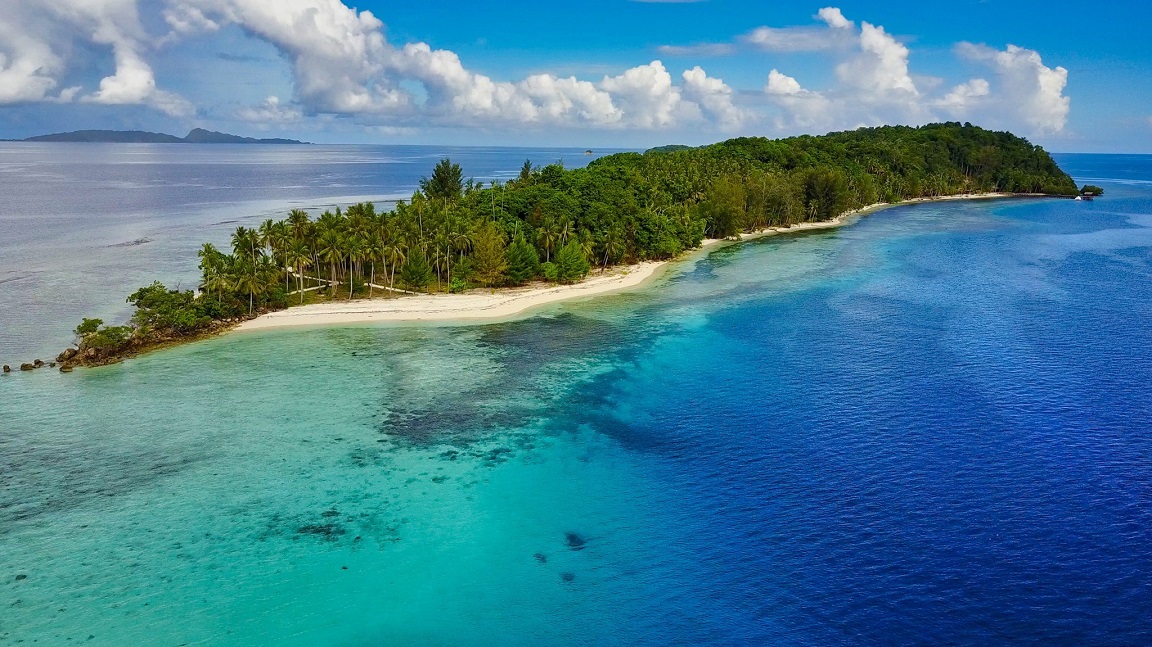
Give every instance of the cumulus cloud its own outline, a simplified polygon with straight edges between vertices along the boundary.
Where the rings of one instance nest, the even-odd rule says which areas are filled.
[[[158,82],[153,65],[165,47],[195,47],[195,41],[229,29],[273,46],[292,70],[292,97],[273,97],[233,112],[236,117],[259,125],[347,118],[361,125],[403,132],[428,125],[455,127],[573,127],[659,129],[690,127],[731,131],[766,122],[782,130],[818,130],[890,123],[921,123],[943,117],[1028,129],[1029,133],[1053,133],[1064,128],[1070,105],[1066,96],[1067,70],[1045,66],[1038,52],[1010,45],[1004,50],[964,43],[957,47],[958,56],[989,71],[950,87],[942,79],[912,73],[910,49],[882,26],[850,19],[837,7],[822,7],[807,26],[759,27],[729,42],[661,47],[667,56],[722,56],[750,50],[813,53],[828,64],[834,83],[814,90],[776,68],[769,72],[762,93],[741,93],[696,65],[678,74],[657,60],[592,79],[543,73],[512,80],[497,79],[469,68],[456,53],[421,42],[390,43],[383,21],[371,12],[354,9],[340,0],[9,0],[0,17],[0,105],[50,101],[149,106],[174,117],[194,114],[193,105]],[[105,77],[75,84],[76,49],[105,51],[113,68]]]
[[[825,23],[825,27],[809,27],[805,26],[776,28],[766,26],[758,27],[742,37],[742,41],[760,50],[774,52],[817,52],[835,49],[849,44],[851,40],[851,32],[855,24],[844,17],[839,8],[826,7],[819,10],[815,18]]]
[[[784,129],[841,128],[888,123],[916,124],[946,118],[977,121],[989,126],[1021,129],[1030,134],[1051,134],[1063,130],[1070,107],[1069,98],[1063,95],[1068,75],[1063,67],[1048,68],[1037,52],[1012,45],[1003,50],[963,42],[956,50],[963,59],[988,67],[995,75],[990,79],[978,77],[944,90],[940,79],[911,73],[909,48],[881,27],[867,22],[853,23],[836,8],[825,8],[817,15],[825,24],[824,34],[835,32],[849,44],[836,49],[834,68],[837,84],[822,91],[805,90],[799,81],[776,70],[770,72],[764,93],[782,114],[775,122]]]
[[[740,119],[729,87],[692,74],[684,83],[693,83],[688,100],[659,60],[612,75],[597,82],[539,73],[517,81],[500,81],[468,69],[454,51],[435,49],[423,42],[393,44],[386,40],[383,23],[369,11],[357,11],[336,0],[170,0],[165,16],[174,33],[187,34],[233,24],[276,47],[293,65],[296,100],[309,113],[353,115],[362,120],[402,124],[416,122],[451,125],[527,124],[610,127],[663,128],[697,118],[713,118],[718,125],[727,126]],[[412,83],[418,84],[422,91],[414,93]]]
[[[765,91],[771,101],[779,107],[784,117],[776,121],[782,128],[847,127],[866,124],[924,122],[931,116],[921,98],[921,93],[909,70],[910,50],[882,28],[863,21],[859,28],[838,9],[829,7],[820,10],[818,18],[827,24],[825,32],[834,34],[844,44],[840,51],[840,60],[834,67],[839,85],[826,92],[815,92],[804,89],[796,79],[776,70],[770,72]]]
[[[831,102],[822,93],[805,90],[796,79],[774,69],[770,71],[764,91],[784,112],[787,118],[777,118],[776,125],[780,128],[785,128],[791,125],[803,128],[810,128],[831,125]]]
[[[985,106],[989,109],[986,114],[1008,124],[1021,123],[1039,133],[1055,133],[1063,130],[1070,110],[1070,99],[1062,94],[1067,84],[1068,71],[1062,67],[1050,68],[1044,64],[1038,52],[1009,44],[1003,51],[983,45],[962,42],[957,48],[958,53],[969,60],[986,65],[996,74],[995,92],[989,91]]]
[[[152,45],[141,24],[135,0],[13,0],[0,16],[0,104],[39,101],[71,101],[82,93],[79,87],[68,87],[55,96],[50,95],[68,70],[67,57],[75,42],[106,48],[112,55],[115,67],[114,72],[100,81],[97,90],[80,97],[82,101],[109,104],[137,104],[148,105],[171,115],[187,115],[193,111],[191,104],[176,95],[157,88],[153,71],[144,54]]]
[[[839,8],[833,7],[825,7],[818,11],[817,17],[833,28],[838,29],[850,29],[854,27],[854,22],[849,20],[844,16]]]
[[[743,123],[746,117],[746,113],[734,104],[734,92],[722,79],[711,77],[699,66],[682,73],[684,97],[699,106],[704,113],[724,129],[736,129]]]
[[[955,115],[966,115],[975,107],[981,104],[985,98],[990,95],[990,84],[985,79],[977,78],[956,86],[945,96],[934,104]]]

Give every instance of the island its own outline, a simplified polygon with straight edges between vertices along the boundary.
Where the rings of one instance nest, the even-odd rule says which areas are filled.
[[[273,138],[256,139],[196,128],[182,138],[167,134],[141,131],[93,130],[85,130],[36,136],[16,141],[29,142],[70,143],[152,143],[175,144],[253,144],[276,145],[306,145],[306,142],[289,139]]]
[[[988,131],[970,124],[942,123],[917,128],[893,126],[775,140],[748,136],[698,148],[676,146],[603,157],[580,169],[525,164],[516,179],[484,185],[464,178],[463,168],[444,158],[409,199],[382,213],[369,202],[312,216],[296,209],[283,220],[236,228],[227,251],[206,243],[199,251],[200,289],[174,291],[156,282],[127,297],[137,310],[127,324],[109,326],[87,318],[76,329],[78,343],[57,358],[62,370],[111,363],[153,349],[272,320],[289,307],[322,308],[338,313],[379,311],[378,303],[419,303],[407,314],[407,321],[468,317],[461,303],[473,303],[475,316],[502,315],[542,302],[637,284],[666,262],[705,245],[754,236],[837,226],[849,215],[905,202],[1015,195],[1075,197],[1080,189],[1043,149],[1009,133]],[[339,323],[349,318],[317,319],[316,323]]]

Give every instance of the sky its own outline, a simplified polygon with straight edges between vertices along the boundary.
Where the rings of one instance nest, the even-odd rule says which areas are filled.
[[[137,129],[182,134],[195,127],[260,137],[290,137],[325,143],[539,145],[638,148],[671,143],[702,144],[738,136],[777,137],[878,125],[962,121],[1019,134],[1054,151],[1152,153],[1152,50],[1143,33],[1152,22],[1152,5],[1143,1],[919,0],[791,2],[760,0],[603,0],[552,2],[426,0],[422,2],[314,0],[0,0],[0,139],[80,129]]]

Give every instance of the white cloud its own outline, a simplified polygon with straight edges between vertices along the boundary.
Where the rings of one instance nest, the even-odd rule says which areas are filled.
[[[1044,65],[1040,53],[1010,44],[1002,51],[983,45],[961,43],[957,48],[958,53],[965,58],[986,65],[996,73],[996,86],[987,103],[989,117],[1009,125],[1022,124],[1039,133],[1055,133],[1063,130],[1070,110],[1070,99],[1063,95],[1069,72],[1063,67],[1050,68]]]
[[[935,105],[955,115],[961,116],[968,114],[970,110],[979,105],[990,95],[990,84],[985,79],[977,78],[956,86],[944,97],[936,102]]]
[[[839,8],[833,7],[825,7],[818,11],[817,17],[826,23],[831,27],[837,29],[850,29],[854,27],[854,22],[846,19]]]
[[[704,113],[723,128],[728,129],[738,128],[746,118],[745,112],[734,105],[734,90],[718,78],[710,78],[700,66],[682,73],[684,98],[697,104]]]
[[[66,88],[54,97],[50,95],[68,70],[67,57],[75,41],[106,48],[111,52],[115,66],[114,72],[100,81],[97,91],[81,97],[82,101],[111,104],[138,104],[147,105],[171,115],[186,115],[193,111],[192,106],[179,96],[157,89],[151,66],[145,61],[143,53],[152,46],[138,16],[136,0],[13,0],[0,16],[0,104],[36,101],[70,102],[83,91],[76,87]]]
[[[826,7],[819,10],[815,18],[825,23],[826,27],[787,27],[779,28],[764,26],[757,28],[740,38],[743,42],[761,50],[775,52],[817,52],[831,50],[843,47],[850,43],[855,23],[846,19],[838,8]]]
[[[883,28],[864,22],[858,37],[859,41],[859,52],[848,60],[837,66],[836,71],[841,82],[859,89],[864,93],[874,98],[882,98],[893,93],[901,93],[915,96],[919,93],[908,71],[909,50],[885,32]]]
[[[389,43],[383,22],[369,11],[359,11],[338,0],[7,0],[0,17],[0,105],[33,102],[72,102],[149,106],[174,117],[194,114],[193,106],[158,82],[153,67],[165,47],[200,47],[194,41],[228,28],[274,46],[292,69],[292,96],[238,109],[234,116],[258,124],[312,121],[321,124],[344,118],[364,126],[398,130],[423,127],[588,127],[618,129],[692,128],[730,131],[758,123],[773,123],[780,129],[810,131],[887,123],[923,123],[943,116],[1046,133],[1061,131],[1068,117],[1067,70],[1045,66],[1038,52],[1010,45],[1004,50],[964,43],[956,49],[961,57],[991,71],[950,87],[941,78],[912,73],[910,49],[881,26],[849,19],[837,7],[821,7],[810,25],[758,28],[730,42],[661,47],[661,53],[677,57],[726,55],[749,50],[819,53],[834,74],[828,88],[807,89],[796,79],[772,68],[760,98],[740,93],[695,65],[677,76],[659,60],[594,79],[545,73],[501,81],[467,67],[456,53],[421,42]],[[103,78],[72,83],[73,76],[91,66],[77,66],[78,51],[105,50],[115,69]],[[166,25],[161,33],[150,33],[143,25]]]
[[[236,115],[239,119],[259,124],[282,124],[298,122],[303,118],[302,114],[297,108],[283,106],[278,96],[271,96],[259,105],[244,107],[237,111]]]
[[[840,62],[834,66],[838,85],[824,93],[805,90],[797,80],[776,70],[770,72],[765,91],[769,98],[784,114],[776,123],[784,129],[843,128],[864,124],[899,123],[922,123],[929,120],[931,116],[909,71],[909,50],[881,27],[863,21],[859,28],[837,9],[823,8],[817,16],[829,26],[824,32],[833,34],[847,45],[840,50]]]
[[[682,98],[680,90],[673,85],[671,76],[659,60],[630,69],[617,77],[605,77],[599,86],[609,93],[624,110],[632,124],[644,128],[657,128],[671,126],[676,120],[677,114],[682,106]]]
[[[736,50],[734,46],[728,43],[702,43],[698,44],[684,46],[668,45],[662,45],[657,48],[658,53],[665,56],[681,57],[692,56],[704,56],[708,57],[727,56],[734,54]]]
[[[454,52],[434,49],[422,41],[397,46],[385,40],[383,23],[368,11],[355,11],[337,0],[169,0],[171,7],[165,15],[174,31],[184,32],[199,25],[206,30],[233,23],[279,49],[293,64],[296,99],[307,112],[348,115],[382,124],[416,122],[449,125],[528,124],[575,126],[662,128],[702,115],[712,116],[719,125],[730,125],[738,113],[731,104],[732,90],[721,83],[692,88],[700,103],[685,101],[661,62],[657,61],[605,77],[599,83],[541,73],[518,81],[499,81],[468,69]],[[414,93],[411,83],[416,82],[423,91]]]
[[[833,34],[828,29],[812,28],[775,28],[763,26],[755,29],[742,37],[743,41],[763,51],[776,52],[814,52],[832,49],[837,43]]]
[[[776,124],[778,128],[786,128],[790,126],[809,128],[831,125],[831,102],[821,94],[804,89],[796,79],[774,69],[770,71],[764,91],[784,111],[786,118],[777,119]]]

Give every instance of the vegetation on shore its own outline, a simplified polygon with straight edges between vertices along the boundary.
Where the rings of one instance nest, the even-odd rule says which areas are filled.
[[[202,279],[199,292],[170,290],[158,283],[142,288],[127,299],[138,308],[128,326],[109,326],[87,318],[77,329],[79,348],[59,356],[65,366],[107,363],[151,347],[212,332],[260,313],[315,299],[347,299],[414,292],[457,292],[476,287],[515,286],[538,280],[560,283],[578,282],[594,267],[670,258],[698,246],[705,237],[727,238],[770,227],[829,220],[848,210],[880,202],[897,203],[907,199],[990,192],[1076,195],[1079,189],[1043,149],[1008,133],[987,131],[969,124],[947,123],[919,127],[885,127],[787,139],[741,138],[699,148],[673,146],[600,158],[584,169],[566,170],[560,163],[539,168],[526,161],[517,179],[486,185],[467,180],[459,166],[443,159],[410,200],[399,202],[393,211],[378,213],[370,202],[323,213],[315,220],[302,210],[292,211],[284,221],[266,221],[257,229],[239,227],[232,236],[230,254],[206,243],[199,253]]]

